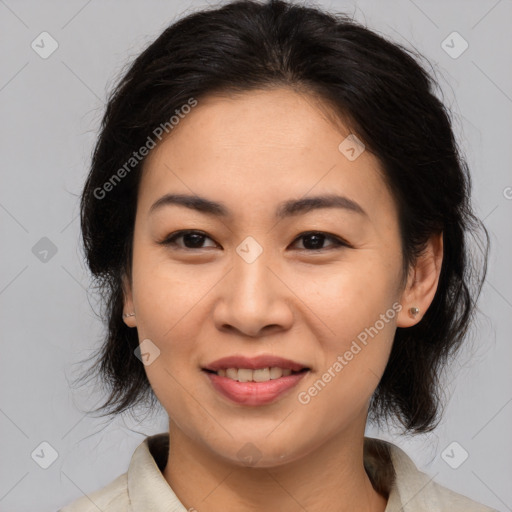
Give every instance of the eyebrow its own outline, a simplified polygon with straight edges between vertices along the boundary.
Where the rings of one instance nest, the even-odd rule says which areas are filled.
[[[317,209],[326,208],[339,208],[365,216],[368,216],[364,209],[356,202],[344,196],[331,194],[308,197],[295,200],[288,200],[278,205],[275,215],[277,219],[283,219],[292,216],[304,214]],[[228,208],[223,203],[213,201],[206,198],[195,195],[177,194],[165,194],[151,205],[149,212],[151,214],[165,206],[176,205],[185,207],[212,216],[226,218],[232,215]]]

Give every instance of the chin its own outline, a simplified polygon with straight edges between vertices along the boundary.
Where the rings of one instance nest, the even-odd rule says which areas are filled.
[[[269,468],[281,466],[295,461],[307,455],[308,451],[306,446],[301,447],[296,443],[297,435],[288,435],[283,439],[277,436],[272,440],[265,437],[255,436],[252,438],[246,435],[230,439],[227,446],[211,446],[212,451],[229,463],[240,467]]]

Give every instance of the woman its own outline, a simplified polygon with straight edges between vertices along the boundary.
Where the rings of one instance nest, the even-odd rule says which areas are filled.
[[[491,509],[433,483],[398,446],[364,436],[366,421],[396,420],[410,434],[431,431],[439,421],[438,374],[463,341],[485,273],[469,260],[467,237],[480,226],[470,206],[470,177],[456,146],[447,111],[433,93],[434,82],[405,50],[344,17],[280,1],[264,3],[242,1],[190,15],[166,29],[135,61],[110,97],[82,199],[82,227],[88,265],[103,287],[109,333],[97,366],[111,392],[102,409],[116,415],[143,401],[160,402],[169,415],[169,432],[148,438],[136,449],[127,472],[103,489],[61,510],[65,511],[267,511],[485,511]]]

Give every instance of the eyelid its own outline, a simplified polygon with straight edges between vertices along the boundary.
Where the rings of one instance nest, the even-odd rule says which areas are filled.
[[[300,251],[310,253],[317,253],[324,252],[330,249],[334,249],[338,247],[347,247],[351,248],[354,247],[345,240],[337,235],[319,230],[310,230],[299,233],[293,241],[292,245],[303,238],[312,235],[322,235],[327,239],[334,243],[334,244],[328,247],[319,249],[297,249]],[[188,234],[197,234],[214,241],[208,234],[200,230],[194,229],[185,230],[176,231],[166,236],[164,239],[157,242],[160,245],[168,246],[172,245],[176,245],[175,240]],[[198,251],[196,250],[206,249],[206,247],[195,248],[177,247],[186,251]]]

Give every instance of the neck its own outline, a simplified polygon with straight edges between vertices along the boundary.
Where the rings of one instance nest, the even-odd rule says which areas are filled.
[[[384,512],[388,500],[374,489],[363,465],[364,427],[356,436],[345,433],[332,439],[313,450],[306,457],[271,468],[243,467],[221,458],[189,438],[171,421],[168,463],[163,473],[165,478],[182,503],[190,510],[205,512],[224,512],[231,509],[240,512],[252,512],[264,510],[286,510],[292,512],[346,512],[356,510],[363,512]]]

